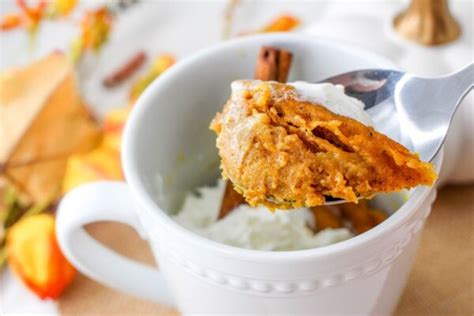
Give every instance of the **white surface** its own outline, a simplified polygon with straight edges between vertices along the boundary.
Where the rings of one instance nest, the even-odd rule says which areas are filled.
[[[7,267],[2,273],[0,279],[0,315],[21,315],[25,316],[30,315],[53,315],[57,313],[57,307],[55,302],[51,300],[40,300],[28,289],[21,283],[18,280]]]
[[[277,210],[273,213],[263,206],[253,208],[245,204],[241,205],[235,209],[223,219],[218,220],[220,204],[225,187],[225,181],[219,180],[217,186],[197,188],[197,192],[192,192],[187,194],[182,210],[172,218],[185,227],[207,238],[230,245],[249,249],[266,250],[295,250],[319,247],[329,245],[349,238],[353,236],[347,228],[337,229],[327,229],[316,234],[309,227],[317,227],[312,213],[305,208],[289,211],[281,211]]]
[[[463,26],[463,39],[454,44],[432,49],[417,46],[386,36],[390,19],[402,6],[396,1],[341,1],[334,3],[297,1],[259,2],[247,2],[237,11],[235,33],[256,29],[280,12],[290,12],[303,19],[307,33],[347,41],[383,54],[398,61],[408,70],[427,75],[438,75],[453,70],[472,59],[472,11],[473,1],[450,1],[454,13]],[[126,104],[128,95],[127,88],[106,90],[101,87],[101,80],[137,50],[145,48],[151,57],[165,51],[176,55],[180,58],[220,40],[222,26],[221,16],[224,6],[224,1],[206,1],[198,3],[187,1],[144,1],[142,5],[127,12],[119,21],[110,43],[98,57],[88,57],[81,72],[84,96],[98,113],[105,113],[108,109]],[[45,55],[55,48],[66,49],[70,40],[77,32],[77,27],[67,22],[46,24],[41,30],[34,51],[25,51],[28,45],[27,36],[22,32],[0,33],[0,69],[23,64]],[[454,179],[464,181],[474,178],[474,168],[467,169],[472,163],[474,144],[473,120],[474,114],[472,93],[462,111],[456,118],[464,128],[453,130],[447,153],[456,157],[463,151],[459,164],[455,159],[448,159],[447,173]],[[36,306],[36,311],[53,314],[53,303],[40,301],[30,294],[22,292],[27,290],[5,269],[0,276],[0,311],[6,315],[20,313],[30,306]],[[11,1],[0,1],[0,14],[8,11],[13,7]],[[88,6],[96,6],[93,1],[85,1]]]

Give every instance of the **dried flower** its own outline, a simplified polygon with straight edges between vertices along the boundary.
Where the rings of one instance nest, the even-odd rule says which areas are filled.
[[[113,14],[107,7],[103,6],[98,9],[86,12],[81,23],[81,28],[80,35],[72,44],[72,59],[75,61],[79,60],[85,51],[90,50],[98,52],[108,39],[109,34],[112,26],[113,18]]]
[[[17,5],[21,11],[19,14],[12,13],[5,15],[0,24],[3,31],[10,30],[20,26],[25,26],[32,35],[34,35],[41,21],[45,16],[47,6],[47,2],[43,0],[33,2],[37,5],[27,4],[26,0],[16,0]]]
[[[36,6],[29,6],[26,4],[26,0],[17,0],[18,5],[23,12],[26,19],[26,26],[30,33],[35,34],[41,21],[44,18],[47,5],[47,2],[43,0],[37,2]]]
[[[42,299],[50,298],[54,299],[59,297],[61,294],[73,280],[75,274],[75,270],[62,254],[56,241],[55,228],[55,218],[50,214],[39,214],[24,217],[7,231],[6,253],[9,266],[19,278],[20,277],[29,288]]]

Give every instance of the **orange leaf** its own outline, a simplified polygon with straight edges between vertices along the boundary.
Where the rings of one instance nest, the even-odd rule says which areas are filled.
[[[262,29],[262,32],[287,32],[292,30],[301,24],[299,19],[293,16],[285,14],[280,16],[275,19],[269,24]]]
[[[18,27],[22,25],[22,19],[20,15],[16,14],[6,14],[0,22],[0,30],[4,31],[13,29]]]

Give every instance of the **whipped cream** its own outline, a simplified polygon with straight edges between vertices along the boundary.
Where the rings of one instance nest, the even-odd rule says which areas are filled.
[[[329,83],[310,83],[302,81],[298,81],[291,83],[287,83],[295,88],[297,96],[300,100],[319,104],[331,111],[337,114],[351,118],[358,121],[367,126],[375,126],[369,114],[364,111],[364,104],[359,100],[345,94],[344,86],[340,85],[336,85]],[[258,84],[261,80],[238,80],[231,83],[232,94],[233,96],[235,92],[247,89],[245,83],[250,84]]]
[[[371,118],[364,110],[364,104],[359,100],[345,94],[344,86],[340,85],[336,85],[329,83],[321,83],[317,84],[300,81],[295,81],[297,82],[287,83],[295,88],[299,98],[304,101],[321,104],[329,110],[337,114],[351,118],[369,126],[373,126],[374,124]]]
[[[218,242],[238,247],[250,249],[276,251],[307,249],[329,245],[351,238],[353,234],[346,228],[334,229],[326,229],[315,234],[308,226],[317,225],[311,212],[305,208],[288,211],[277,210],[274,214],[264,207],[257,207],[253,208],[247,205],[240,205],[224,218],[218,221],[217,218],[224,189],[224,181],[219,180],[218,185],[213,187],[203,187],[198,189],[196,193],[188,193],[181,211],[172,218],[191,231]]]

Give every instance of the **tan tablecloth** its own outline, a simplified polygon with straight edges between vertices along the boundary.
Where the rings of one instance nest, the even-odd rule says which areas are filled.
[[[423,234],[421,245],[406,289],[395,314],[400,315],[474,315],[474,185],[459,187],[449,187],[441,190]],[[60,310],[63,315],[142,315],[151,314],[161,316],[180,315],[176,311],[159,305],[144,301],[116,292],[80,275],[59,302]],[[153,258],[145,242],[140,239],[131,228],[116,224],[100,223],[90,227],[90,232],[100,240],[123,254],[146,263],[153,264]]]

